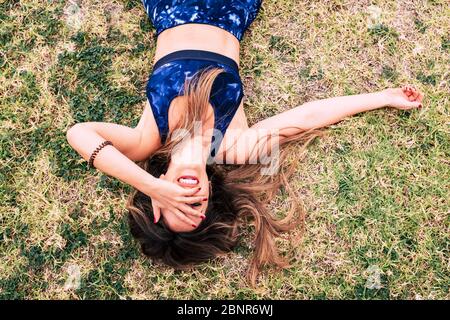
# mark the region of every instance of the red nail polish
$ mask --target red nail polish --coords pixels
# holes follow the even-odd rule
[[[205,201],[209,200],[206,198],[201,199],[204,201]]]
[[[198,227],[194,224],[192,224],[192,227]]]
[[[154,218],[154,222],[156,225],[157,221],[156,223],[156,218]]]
[[[202,221],[203,220],[206,218],[203,214],[201,217]]]

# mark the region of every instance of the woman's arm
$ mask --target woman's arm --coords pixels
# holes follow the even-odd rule
[[[192,220],[185,216],[182,212],[200,216],[198,212],[185,204],[201,201],[203,197],[192,196],[198,191],[194,188],[187,190],[173,183],[154,177],[137,165],[134,161],[145,160],[158,147],[159,135],[152,132],[151,122],[155,119],[146,117],[149,108],[147,108],[136,129],[112,123],[90,122],[76,124],[69,129],[66,135],[69,143],[85,160],[89,160],[92,153],[103,141],[110,140],[114,146],[107,145],[95,156],[94,165],[97,169],[130,185],[152,198],[152,205],[158,212],[160,208],[165,208],[176,214],[187,223],[193,224]]]
[[[106,140],[112,141],[113,145],[104,147],[95,158],[94,166],[101,171],[131,185],[140,191],[145,190],[155,183],[155,178],[150,175],[132,161],[144,160],[149,157],[151,153],[156,146],[156,138],[151,127],[151,116],[149,108],[145,108],[138,125],[134,128],[112,123],[96,122],[88,122],[75,124],[68,130],[66,135],[69,143],[85,160],[89,160],[89,157],[99,144]]]
[[[268,146],[265,142],[269,132],[274,136],[280,137],[279,143],[283,143],[283,137],[288,137],[307,130],[321,128],[339,122],[345,118],[358,113],[389,106],[404,110],[421,107],[422,105],[423,94],[414,88],[408,86],[402,88],[388,89],[374,93],[337,97],[309,102],[295,108],[261,121],[257,123],[248,129],[242,131],[236,140],[226,147],[227,153],[226,163],[242,164],[253,160],[258,157],[258,154],[264,153]]]
[[[315,129],[327,126],[338,122],[347,117],[363,112],[390,106],[400,109],[410,109],[420,107],[424,95],[412,87],[405,87],[396,89],[389,89],[373,93],[337,97],[309,102],[300,106],[259,122],[250,128],[253,129],[279,129],[280,133],[289,136],[297,133],[301,130]]]
[[[84,134],[96,134],[105,140],[110,140],[119,151],[128,158],[133,161],[142,161],[148,158],[159,146],[159,137],[156,125],[150,107],[146,106],[138,124],[134,129],[126,126],[113,123],[97,122],[88,122],[75,124],[67,133],[67,137],[69,140],[69,134],[72,136],[71,141],[76,143],[77,150],[91,150],[89,141],[84,138]]]
[[[111,123],[91,122],[74,124],[67,132],[67,139],[69,143],[85,160],[89,160],[92,153],[103,141],[110,140],[114,146],[106,146],[97,155],[94,162],[94,166],[101,171],[131,185],[141,191],[147,184],[150,185],[154,182],[153,177],[133,162],[133,160],[138,160],[136,155],[143,155],[142,151],[138,150],[141,143],[141,133],[135,129]]]

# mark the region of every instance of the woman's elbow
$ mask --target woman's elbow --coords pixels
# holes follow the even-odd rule
[[[73,146],[75,141],[77,140],[77,138],[80,134],[80,132],[82,128],[82,123],[77,123],[69,128],[66,133],[66,138],[68,142],[71,146]]]

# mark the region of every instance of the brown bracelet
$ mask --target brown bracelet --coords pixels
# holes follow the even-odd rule
[[[90,157],[89,162],[89,168],[93,168],[94,167],[93,164],[95,158],[101,149],[107,145],[113,145],[111,141],[104,141],[94,150]]]

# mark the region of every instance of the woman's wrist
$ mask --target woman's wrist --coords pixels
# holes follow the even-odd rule
[[[379,94],[381,106],[380,108],[387,107],[391,106],[392,104],[392,97],[389,93],[389,90],[391,89],[387,89],[377,92]]]
[[[139,188],[138,186],[137,189],[143,192],[149,196],[151,196],[156,188],[157,188],[157,181],[158,179],[153,176],[149,173],[146,173],[144,177],[140,182]]]

